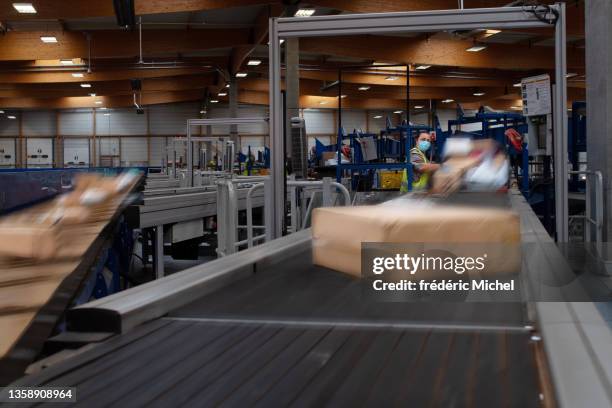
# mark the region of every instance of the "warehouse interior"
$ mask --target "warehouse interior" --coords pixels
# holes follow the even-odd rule
[[[0,1],[0,401],[25,406],[60,402],[80,406],[346,406],[537,407],[612,406],[612,250],[607,241],[612,231],[612,163],[610,153],[612,71],[607,63],[612,37],[612,4],[606,0],[351,0],[77,0],[16,2]]]

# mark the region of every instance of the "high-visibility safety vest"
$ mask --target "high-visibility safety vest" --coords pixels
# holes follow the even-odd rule
[[[423,172],[417,181],[413,181],[412,186],[412,190],[422,190],[426,189],[429,182],[430,174],[426,172]],[[401,182],[400,192],[408,192],[408,174],[406,169],[404,169]],[[419,149],[415,147],[410,150],[411,155],[414,153],[418,155],[422,159],[422,163],[429,163],[429,162],[425,154]]]

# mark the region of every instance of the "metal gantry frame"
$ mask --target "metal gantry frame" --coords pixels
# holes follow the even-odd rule
[[[189,186],[193,186],[193,162],[192,127],[197,126],[218,126],[229,125],[229,127],[247,124],[262,123],[267,123],[269,119],[266,117],[247,117],[241,118],[232,117],[228,118],[200,119],[187,119],[187,177]],[[219,137],[217,136],[210,136],[211,140]]]
[[[272,156],[271,167],[273,193],[274,237],[281,237],[283,230],[285,200],[284,159],[284,139],[281,88],[281,54],[280,39],[302,37],[417,32],[427,32],[447,30],[465,30],[495,28],[500,29],[550,27],[548,23],[541,21],[532,13],[520,7],[502,7],[498,8],[466,9],[412,12],[336,15],[311,17],[307,19],[294,17],[280,18],[270,18],[269,23],[270,133]],[[567,128],[566,111],[567,95],[566,28],[565,3],[557,3],[550,7],[558,13],[555,29],[555,77],[556,89],[554,93],[555,135],[555,175],[557,240],[564,243],[568,241],[567,168]]]

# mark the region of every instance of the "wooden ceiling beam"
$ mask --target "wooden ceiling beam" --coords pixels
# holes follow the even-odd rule
[[[0,0],[0,20],[5,21],[38,20],[61,20],[100,17],[114,17],[115,15],[112,1],[106,0],[37,0],[33,2],[37,12],[36,14],[19,14],[12,6],[13,0]],[[135,0],[135,14],[140,15],[185,12],[193,12],[228,8],[254,6],[281,2],[273,0],[182,0],[178,1],[158,0]]]
[[[192,30],[143,30],[143,53],[144,57],[161,56],[175,56],[181,53],[228,47],[244,44],[249,44],[249,29],[241,29],[225,30],[221,29],[196,29]],[[40,40],[40,35],[50,35],[50,32],[23,32],[11,31],[0,37],[0,61],[23,60],[32,60],[34,55],[37,59],[51,60],[80,58],[85,59],[88,55],[88,42],[86,36],[79,32],[61,32],[53,33],[57,38],[59,42],[50,44],[44,43]],[[107,30],[91,31],[91,57],[95,59],[100,58],[116,58],[137,57],[139,53],[139,43],[138,32],[133,31]]]
[[[429,64],[475,68],[495,68],[504,70],[537,69],[554,69],[554,47],[533,47],[498,44],[489,44],[485,50],[478,52],[469,52],[465,50],[474,44],[468,40],[432,38],[425,40],[397,37],[362,35],[364,36],[353,36],[317,38],[304,38],[300,40],[300,51],[346,57],[370,59],[381,61],[394,61],[398,63],[415,64]],[[579,69],[584,67],[584,53],[569,49],[567,53],[567,60],[568,68]]]

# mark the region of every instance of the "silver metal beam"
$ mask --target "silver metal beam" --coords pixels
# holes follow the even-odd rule
[[[565,3],[557,3],[557,8],[559,15],[555,30],[555,81],[554,104],[554,154],[555,184],[555,209],[557,242],[568,242],[569,238],[568,219],[568,163],[567,104],[567,82],[566,73],[567,69],[566,52],[566,36]]]

